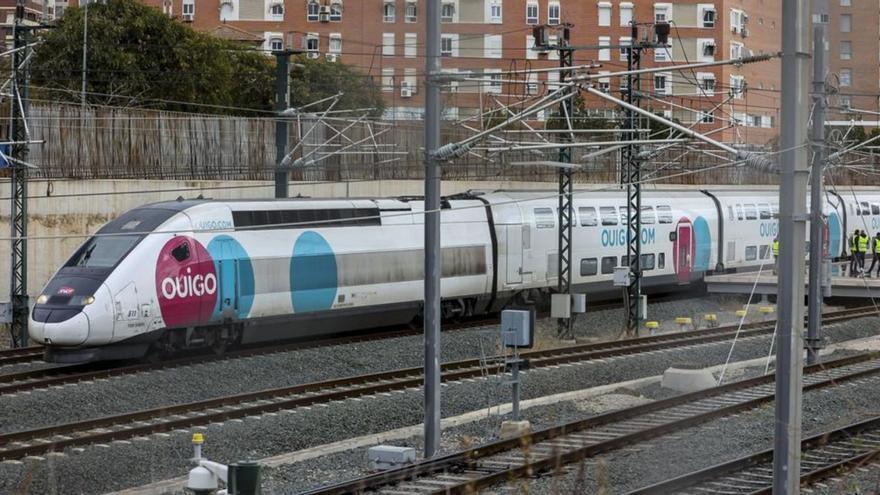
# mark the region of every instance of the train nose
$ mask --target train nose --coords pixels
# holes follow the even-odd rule
[[[43,339],[41,343],[48,345],[75,346],[84,344],[89,334],[89,319],[85,313],[80,312],[73,317],[58,323],[43,323]]]

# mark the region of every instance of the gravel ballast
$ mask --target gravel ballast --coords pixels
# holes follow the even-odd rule
[[[206,452],[214,461],[229,462],[245,458],[262,458],[368,434],[419,424],[422,419],[422,395],[420,389],[342,402],[295,412],[208,426]],[[108,448],[88,447],[82,452],[36,464],[32,473],[32,493],[44,493],[60,480],[59,493],[89,493],[141,485],[183,475],[188,468],[185,461],[190,454],[189,433],[182,433],[130,444],[113,444]],[[662,373],[670,364],[684,362],[706,366],[722,363],[727,356],[730,344],[725,342],[688,349],[619,358],[553,369],[537,369],[524,375],[523,399],[588,388]],[[443,412],[445,417],[488,408],[509,399],[509,389],[499,377],[451,384],[443,388]],[[871,318],[836,324],[831,334],[836,339],[849,339],[871,335],[870,329],[877,328],[878,320]],[[29,479],[30,466],[2,464],[0,468],[0,492],[16,491],[24,480]],[[735,360],[766,356],[770,337],[741,340],[732,356]],[[571,417],[565,403],[545,407],[540,416],[547,424]],[[142,393],[162,394],[163,390],[154,388]],[[175,376],[169,372],[161,375]]]

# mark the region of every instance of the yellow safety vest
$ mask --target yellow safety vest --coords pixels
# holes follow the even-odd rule
[[[778,256],[779,252],[779,241],[775,240],[772,244],[772,252],[774,256]]]
[[[864,253],[868,252],[868,246],[869,240],[868,236],[859,236],[858,241],[858,248],[859,252]]]
[[[880,238],[875,238],[874,247],[874,253],[876,254],[880,254]]]

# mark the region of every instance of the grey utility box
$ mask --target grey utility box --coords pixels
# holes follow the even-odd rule
[[[416,453],[414,448],[382,445],[368,448],[367,455],[370,469],[376,471],[382,471],[396,468],[415,463],[416,459]]]
[[[586,294],[572,294],[571,297],[572,304],[571,309],[572,313],[586,313],[587,307],[586,298]]]
[[[535,315],[533,311],[525,310],[503,310],[501,316],[501,336],[503,344],[507,347],[531,348],[533,345],[533,332],[535,321]]]
[[[571,318],[571,306],[572,300],[570,294],[555,294],[551,294],[551,318]]]
[[[614,268],[613,275],[613,285],[617,287],[625,287],[630,285],[630,266],[620,266]]]

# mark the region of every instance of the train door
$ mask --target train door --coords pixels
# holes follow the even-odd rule
[[[238,314],[239,291],[238,276],[238,267],[239,261],[236,254],[232,240],[219,240],[221,257],[217,260],[218,266],[219,287],[218,312],[222,320],[232,319],[236,319]]]
[[[523,244],[523,226],[519,224],[506,226],[507,232],[506,249],[507,255],[506,264],[507,268],[506,277],[507,284],[518,284],[522,283]]]
[[[692,227],[690,223],[685,220],[678,224],[676,231],[676,239],[674,244],[675,262],[676,267],[677,281],[682,284],[689,283],[691,274],[692,252]]]

